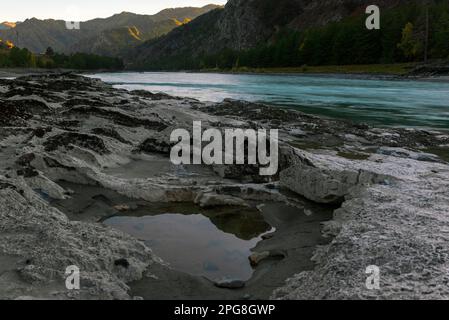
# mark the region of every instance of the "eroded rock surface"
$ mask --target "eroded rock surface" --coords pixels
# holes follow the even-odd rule
[[[99,215],[92,219],[69,219],[64,213],[52,206],[53,201],[70,199],[72,190],[63,187],[66,183],[94,186],[115,192],[127,199],[151,202],[184,202],[197,203],[204,207],[222,205],[247,205],[246,201],[255,199],[286,200],[279,192],[261,185],[247,185],[224,180],[209,168],[192,173],[183,168],[170,169],[169,160],[166,156],[170,149],[169,139],[172,129],[180,127],[190,128],[193,120],[202,119],[206,125],[214,117],[188,108],[193,101],[188,99],[174,98],[167,95],[117,90],[97,80],[68,74],[28,76],[13,80],[0,80],[0,212],[0,261],[7,261],[0,271],[0,298],[71,299],[131,299],[127,283],[151,276],[154,264],[159,264],[158,270],[165,268],[161,260],[152,254],[151,250],[138,240],[98,223]],[[66,267],[76,265],[82,272],[82,290],[69,291],[65,287]],[[133,162],[147,163],[145,170],[135,173],[136,178],[112,173]],[[85,206],[109,201],[106,199],[87,199]],[[122,212],[125,206],[115,205],[112,210]],[[161,153],[165,160],[153,157]],[[232,192],[226,186],[232,186]]]
[[[17,298],[25,295],[36,298],[65,299],[69,298],[90,299],[127,299],[129,287],[125,283],[141,278],[144,271],[157,261],[149,249],[135,239],[97,224],[86,224],[69,221],[65,215],[47,204],[22,180],[9,184],[2,179],[0,190],[0,223],[0,251],[5,255],[16,257],[15,263],[0,274],[0,298],[5,299]],[[82,270],[82,290],[69,292],[64,285],[65,269],[73,264]],[[119,266],[114,263],[115,260],[125,258],[130,261],[128,266]]]
[[[323,164],[323,159],[309,155],[314,166],[310,168],[296,167],[288,170],[294,171],[299,170],[301,177],[307,176],[308,181],[321,180],[320,187],[304,190],[293,183],[291,178],[287,177],[287,184],[304,195],[322,201],[324,195],[337,195],[345,197],[342,207],[334,212],[334,220],[324,224],[324,232],[335,238],[330,244],[319,248],[313,259],[316,264],[315,270],[300,273],[287,281],[286,286],[275,291],[273,298],[288,299],[449,299],[449,276],[447,272],[449,249],[448,243],[449,201],[449,167],[445,164],[374,155],[367,160],[359,162],[351,161],[344,165],[335,158],[327,158]],[[380,271],[380,289],[369,290],[366,285],[369,274],[365,273],[369,266],[377,266]],[[354,168],[366,178],[356,178]],[[335,183],[335,188],[328,187]]]
[[[318,203],[337,203],[342,207],[335,211],[333,220],[324,225],[323,234],[329,237],[329,243],[318,248],[314,257],[315,270],[284,270],[282,274],[297,274],[273,294],[273,298],[297,299],[338,298],[449,298],[447,267],[449,252],[447,231],[449,198],[449,167],[446,162],[449,137],[446,133],[418,129],[374,128],[367,125],[319,118],[295,111],[258,104],[229,100],[216,104],[137,91],[118,90],[100,81],[70,74],[29,76],[0,82],[0,298],[89,299],[130,299],[129,282],[151,277],[153,272],[168,272],[166,265],[138,240],[96,223],[102,216],[76,221],[51,205],[53,201],[71,199],[72,190],[65,186],[70,183],[109,190],[127,199],[149,202],[190,202],[205,207],[229,205],[248,206],[257,203],[275,201],[302,208],[303,197]],[[269,179],[260,179],[257,166],[244,166],[187,168],[171,166],[167,157],[171,146],[169,139],[173,129],[192,129],[192,121],[202,121],[203,127],[280,129],[280,173]],[[65,267],[76,264],[83,272],[83,290],[74,292],[66,289],[64,282]],[[378,265],[381,271],[381,289],[372,291],[365,289],[366,269],[370,265]],[[268,257],[279,256],[278,239],[272,235],[258,245],[259,254],[268,253]],[[128,210],[129,204],[115,203],[110,207],[117,212]],[[108,204],[110,200],[105,197],[87,200],[86,205],[97,203]],[[301,239],[301,230],[288,230],[289,239]],[[189,279],[195,284],[205,282]],[[81,208],[84,204],[72,204]]]

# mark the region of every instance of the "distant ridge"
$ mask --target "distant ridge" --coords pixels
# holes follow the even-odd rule
[[[143,15],[127,12],[123,12],[107,18],[95,19],[81,23],[81,30],[67,30],[64,21],[51,19],[41,20],[34,18],[28,19],[19,24],[5,22],[0,25],[0,39],[9,40],[19,47],[26,48],[35,53],[44,53],[48,47],[52,47],[55,52],[70,53],[78,52],[89,53],[111,56],[120,56],[131,47],[165,34],[179,26],[178,21],[186,21],[191,20],[218,7],[217,5],[208,5],[201,8],[191,7],[166,9],[154,15]]]
[[[6,30],[11,29],[16,27],[17,23],[13,22],[9,22],[5,21],[5,22],[0,23],[0,30]]]

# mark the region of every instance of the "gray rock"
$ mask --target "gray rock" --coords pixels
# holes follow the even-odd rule
[[[231,289],[235,290],[236,289],[240,289],[244,288],[246,284],[244,281],[238,280],[225,280],[218,282],[214,283],[215,286],[219,288],[227,289]]]
[[[447,231],[449,220],[449,167],[444,164],[433,163],[395,157],[384,157],[380,159],[376,156],[358,166],[375,173],[381,172],[395,181],[391,184],[363,184],[347,189],[346,199],[341,208],[335,211],[334,220],[325,224],[323,232],[327,235],[336,236],[329,245],[317,248],[313,261],[317,264],[314,270],[300,273],[289,279],[284,287],[275,290],[272,298],[277,299],[442,299],[449,299],[447,264],[449,253],[449,237]],[[370,274],[366,274],[367,267],[373,265],[380,268],[380,290],[369,290],[365,284]],[[354,164],[348,162],[346,167],[340,167],[341,172],[354,168]],[[316,171],[306,171],[314,175]]]
[[[433,162],[437,162],[441,163],[445,161],[441,160],[437,155],[421,152],[417,152],[410,150],[402,148],[382,147],[380,147],[377,151],[377,153],[385,155],[393,156],[397,157],[406,158],[412,159],[420,161]]]
[[[289,189],[313,201],[320,203],[328,203],[343,202],[345,197],[349,192],[352,187],[361,184],[378,183],[386,178],[387,175],[377,172],[370,171],[369,166],[363,167],[359,161],[353,161],[337,157],[321,155],[313,155],[305,152],[297,151],[297,155],[298,159],[297,164],[281,172],[280,177],[281,186]]]
[[[253,253],[249,258],[250,263],[252,266],[256,266],[262,261],[270,257],[270,252],[266,251],[265,252],[257,253]]]

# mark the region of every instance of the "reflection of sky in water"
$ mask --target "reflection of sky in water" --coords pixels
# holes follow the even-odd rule
[[[293,106],[307,112],[368,122],[377,124],[437,127],[444,127],[449,128],[449,83],[413,81],[368,80],[333,77],[288,75],[241,75],[198,73],[106,73],[94,75],[102,80],[115,84],[118,88],[148,90],[154,92],[165,92],[172,95],[190,97],[205,101],[219,102],[226,98],[241,99],[251,101],[259,101],[287,106]]]
[[[114,217],[105,221],[106,224],[130,234],[139,239],[145,241],[154,252],[174,268],[191,274],[205,276],[213,280],[219,280],[225,278],[247,280],[251,277],[253,271],[247,258],[251,255],[251,250],[261,240],[260,236],[249,240],[243,240],[232,234],[221,231],[212,223],[210,219],[202,215],[163,214],[155,216],[131,217]]]

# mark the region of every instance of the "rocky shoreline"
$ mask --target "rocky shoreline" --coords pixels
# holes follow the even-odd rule
[[[310,116],[296,111],[232,100],[217,104],[147,92],[118,90],[100,81],[70,74],[29,75],[13,80],[0,80],[0,281],[0,299],[95,299],[170,298],[222,298],[329,299],[341,298],[376,299],[449,298],[447,267],[449,252],[447,227],[449,207],[449,137],[447,133],[429,130],[398,128],[374,128],[367,125]],[[332,220],[323,224],[322,239],[314,233],[314,241],[302,246],[301,241],[307,241],[306,232],[279,229],[272,239],[261,241],[255,253],[276,255],[280,249],[286,250],[285,265],[265,265],[258,269],[246,289],[239,291],[216,288],[207,280],[173,271],[141,241],[98,223],[101,216],[87,219],[76,219],[52,205],[53,201],[69,201],[74,191],[62,186],[61,181],[100,188],[114,192],[127,199],[149,203],[190,203],[205,208],[224,206],[250,207],[257,203],[273,202],[291,206],[306,216],[314,204],[336,207]],[[280,128],[280,174],[272,179],[261,179],[253,166],[213,166],[210,173],[180,174],[147,157],[157,155],[165,158],[170,150],[169,133],[176,128],[191,129],[193,120],[202,120],[203,127]],[[111,173],[137,161],[147,161],[153,171],[146,177],[117,176]],[[81,290],[71,292],[65,288],[65,269],[76,264],[82,271]],[[365,285],[366,266],[377,265],[381,271],[381,290],[368,290]],[[281,266],[286,277],[282,279],[273,276]],[[296,251],[304,265],[295,263]],[[126,210],[125,206],[116,206],[116,211]]]

